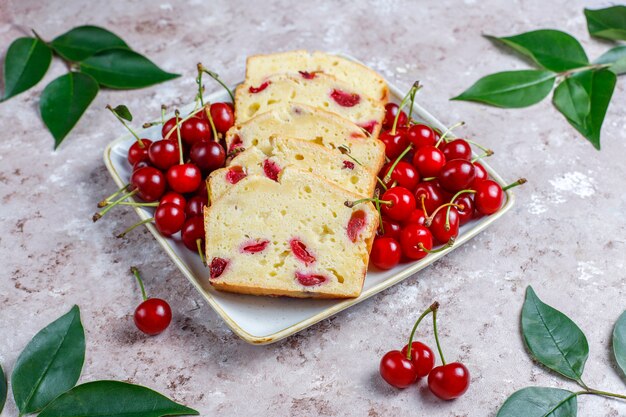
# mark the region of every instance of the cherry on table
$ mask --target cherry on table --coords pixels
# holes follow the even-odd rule
[[[167,203],[160,203],[155,212],[154,217],[155,225],[157,229],[163,236],[168,237],[180,231],[185,221],[185,213],[183,208],[175,204],[165,202]]]
[[[134,321],[137,328],[144,333],[148,335],[157,335],[164,331],[170,324],[172,317],[172,312],[168,303],[164,300],[157,298],[147,298],[145,289],[137,268],[131,266],[131,271],[139,283],[142,293],[143,301],[136,309],[134,313]]]
[[[207,140],[197,142],[192,146],[189,154],[191,161],[195,164],[203,171],[207,173],[224,166],[226,155],[223,147],[217,141],[205,141]]]
[[[417,341],[413,341],[411,344],[411,360],[413,363],[418,379],[427,376],[433,368],[435,364],[435,356],[432,350],[428,346],[421,342]],[[408,349],[408,344],[402,348],[402,354],[406,356]]]
[[[399,243],[394,239],[390,237],[379,237],[374,240],[371,251],[370,258],[370,262],[379,269],[386,270],[393,268],[400,262],[402,253]]]
[[[397,388],[405,388],[414,383],[417,379],[417,375],[412,361],[406,358],[407,357],[398,350],[393,350],[388,352],[382,357],[379,368],[380,373],[383,379],[389,384]]]
[[[440,399],[447,400],[456,399],[465,393],[469,387],[470,381],[470,376],[469,371],[466,366],[458,362],[448,363],[448,364],[436,367],[429,373],[428,380],[428,385],[431,392]]]
[[[169,186],[175,191],[182,194],[189,193],[196,191],[202,182],[202,175],[200,169],[195,164],[189,163],[181,164],[175,165],[169,168],[166,175]]]

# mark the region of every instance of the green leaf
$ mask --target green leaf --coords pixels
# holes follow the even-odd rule
[[[2,366],[0,366],[0,413],[1,415],[5,404],[5,403],[7,395],[7,383],[5,375],[3,371]]]
[[[625,310],[618,320],[615,326],[613,334],[613,349],[616,360],[618,364],[625,376],[626,376],[626,312]]]
[[[127,106],[123,105],[119,105],[114,108],[113,107],[113,112],[123,119],[128,121],[131,122],[133,118],[131,113],[127,107]]]
[[[585,336],[575,323],[564,314],[544,303],[538,298],[531,286],[528,286],[522,312],[522,333],[529,351],[536,359],[547,367],[573,380],[580,381],[589,352],[588,344]]]
[[[562,31],[547,29],[542,29],[508,37],[498,37],[486,36],[493,40],[498,41],[531,58],[539,65],[544,68],[556,72],[560,72],[589,65],[588,59],[584,50],[578,40],[572,36]]]
[[[117,381],[94,381],[77,386],[59,397],[48,406],[44,411],[40,413],[38,417],[94,417],[98,416],[117,417],[153,417],[183,415],[199,415],[197,411],[174,402],[159,393],[145,387]]]
[[[52,81],[44,90],[40,99],[40,111],[43,120],[55,139],[55,149],[59,146],[65,137],[76,124],[89,105],[96,96],[99,89],[97,82],[89,75],[75,72],[71,72]]]
[[[617,74],[622,74],[626,73],[626,46],[622,45],[623,46],[618,46],[611,49],[598,58],[594,63],[599,64],[612,64],[608,69]]]
[[[16,39],[9,47],[5,58],[4,69],[4,75],[5,91],[2,99],[3,101],[20,93],[27,90],[39,82],[45,74],[50,64],[52,57],[51,51],[46,44],[37,39],[24,37]]]
[[[128,45],[119,37],[113,33],[103,28],[96,26],[85,25],[74,28],[54,39],[50,44],[58,54],[70,61],[81,61],[98,52],[108,49],[119,47],[128,49]]]
[[[84,331],[80,319],[79,307],[74,306],[69,312],[53,322],[36,334],[19,356],[14,369],[11,380],[13,395],[20,414],[29,414],[41,410],[58,396],[75,385],[81,373],[85,352],[85,344]]]
[[[553,101],[554,106],[565,116],[569,123],[588,139],[596,148],[600,150],[600,138],[601,128],[613,93],[617,78],[615,73],[607,69],[579,72],[569,77],[559,84],[555,90]]]
[[[574,392],[555,388],[529,387],[520,390],[511,395],[505,402],[497,413],[496,417],[575,417],[577,414],[577,398]]]
[[[614,6],[609,8],[595,10],[585,9],[584,11],[587,21],[588,30],[591,36],[614,40],[626,40],[626,6]]]
[[[94,77],[101,85],[112,88],[119,89],[129,89],[140,88],[152,85],[178,77],[180,75],[166,72],[161,69],[145,57],[133,51],[125,49],[110,49],[99,53],[88,58],[80,64],[80,70]]]
[[[551,90],[555,80],[556,74],[548,71],[538,70],[522,70],[518,71],[511,71],[492,74],[479,79],[476,83],[457,97],[451,99],[455,100],[476,101],[500,107],[511,108],[517,108],[526,107],[537,103],[547,96]]]

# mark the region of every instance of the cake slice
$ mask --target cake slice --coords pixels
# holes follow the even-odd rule
[[[365,94],[386,104],[389,95],[386,82],[379,74],[367,67],[354,61],[334,55],[321,52],[310,52],[302,50],[292,51],[272,54],[251,56],[247,59],[246,68],[246,79],[256,85],[272,74],[283,73],[303,74],[308,77],[318,73],[323,73],[331,75],[349,85],[354,89],[361,89]]]
[[[357,200],[359,196],[349,192],[313,174],[287,167],[280,172],[276,181],[262,175],[247,176],[232,186],[205,211],[206,257],[210,272],[209,282],[219,290],[248,294],[299,297],[334,298],[350,298],[360,295],[367,268],[370,250],[378,223],[378,215],[373,205],[368,202],[349,208],[343,202]]]
[[[240,153],[230,162],[228,167],[222,168],[212,172],[208,180],[209,200],[214,201],[236,182],[249,175],[264,175],[269,178],[276,179],[280,170],[288,165],[292,165],[298,169],[313,173],[347,190],[364,197],[369,197],[373,196],[376,180],[376,173],[354,162],[339,151],[327,149],[315,143],[297,139],[277,138],[270,138],[272,147],[268,155],[256,147],[252,147]]]
[[[248,80],[237,87],[235,94],[235,115],[236,123],[243,123],[255,116],[276,108],[282,108],[290,106],[292,102],[301,102],[335,113],[349,120],[368,131],[374,138],[378,137],[385,111],[383,103],[366,95],[361,89],[350,86],[329,75],[321,73],[317,73],[310,77],[298,75],[282,74],[272,75],[259,82],[252,82]]]
[[[257,116],[244,123],[238,123],[228,131],[225,138],[228,152],[232,153],[238,150],[245,150],[252,146],[259,147],[264,153],[269,154],[272,149],[270,142],[271,136],[290,137],[313,142],[329,149],[338,149],[342,147],[350,150],[350,155],[372,171],[379,172],[385,160],[384,145],[380,140],[367,137],[361,129],[353,123],[335,114],[302,104],[292,103],[290,105],[275,109]]]

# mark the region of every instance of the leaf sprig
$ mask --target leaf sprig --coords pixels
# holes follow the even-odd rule
[[[498,412],[497,417],[573,417],[577,415],[578,397],[585,395],[594,395],[613,398],[626,399],[625,395],[590,388],[582,379],[584,369],[589,353],[588,342],[582,330],[566,315],[541,301],[530,285],[527,289],[521,317],[523,337],[527,348],[532,357],[548,368],[574,381],[584,389],[577,391],[543,387],[526,387],[512,394],[504,403]],[[618,320],[613,333],[613,349],[617,362],[626,377],[626,310]]]
[[[503,37],[485,36],[496,43],[504,45],[529,58],[539,69],[500,72],[485,76],[452,100],[473,101],[504,108],[518,108],[530,106],[543,100],[554,89],[553,104],[566,120],[599,150],[601,128],[614,90],[618,75],[626,73],[626,45],[615,46],[591,63],[585,51],[577,39],[565,32],[551,29],[542,29],[511,36]],[[590,35],[611,40],[626,40],[626,6],[616,6],[605,9],[595,10],[584,9]]]
[[[0,101],[4,101],[29,89],[38,83],[44,76],[50,65],[53,54],[66,62],[69,72],[57,78],[45,87],[40,100],[40,109],[41,117],[54,138],[56,149],[75,125],[94,99],[101,87],[116,89],[129,89],[142,88],[176,78],[179,74],[165,72],[147,58],[131,49],[119,36],[101,27],[87,25],[74,28],[47,43],[33,30],[35,37],[25,37],[17,39],[10,45],[5,58],[4,71],[5,92]]]
[[[80,377],[85,355],[85,337],[78,306],[74,306],[69,312],[53,322],[36,334],[20,355],[13,370],[11,384],[14,400],[21,416],[38,412],[40,417],[93,417],[106,415],[113,417],[128,417],[132,416],[153,417],[184,415],[198,415],[197,411],[172,401],[166,397],[146,387],[118,381],[93,381],[74,386]],[[6,380],[0,366],[0,413],[2,410],[7,392]]]

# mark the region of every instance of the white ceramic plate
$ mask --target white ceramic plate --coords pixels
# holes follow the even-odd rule
[[[146,226],[180,270],[215,311],[238,336],[252,344],[269,344],[296,333],[314,324],[370,297],[409,277],[457,248],[485,229],[510,209],[514,202],[514,195],[507,190],[505,203],[500,211],[495,214],[467,224],[461,228],[460,233],[453,247],[438,253],[430,255],[420,261],[402,264],[389,271],[371,271],[367,274],[362,293],[358,298],[342,300],[321,300],[260,297],[226,293],[213,290],[208,281],[208,271],[197,254],[188,250],[180,240],[180,236],[176,235],[171,238],[163,238],[151,223]],[[117,139],[108,145],[104,153],[104,161],[115,183],[120,187],[124,187],[131,173],[131,168],[126,159],[128,149],[134,142],[134,138],[128,134]],[[413,115],[434,127],[445,130],[445,126],[419,105],[414,104]],[[160,139],[161,126],[156,126],[141,131],[140,136],[155,140]],[[223,90],[207,97],[205,101],[210,102],[230,101],[227,93]],[[404,94],[396,87],[390,84],[391,100],[399,102]],[[136,212],[142,220],[152,217],[153,209],[135,208]],[[493,179],[505,186],[504,180],[485,163],[480,161]],[[191,105],[181,110],[186,114],[193,109]]]

